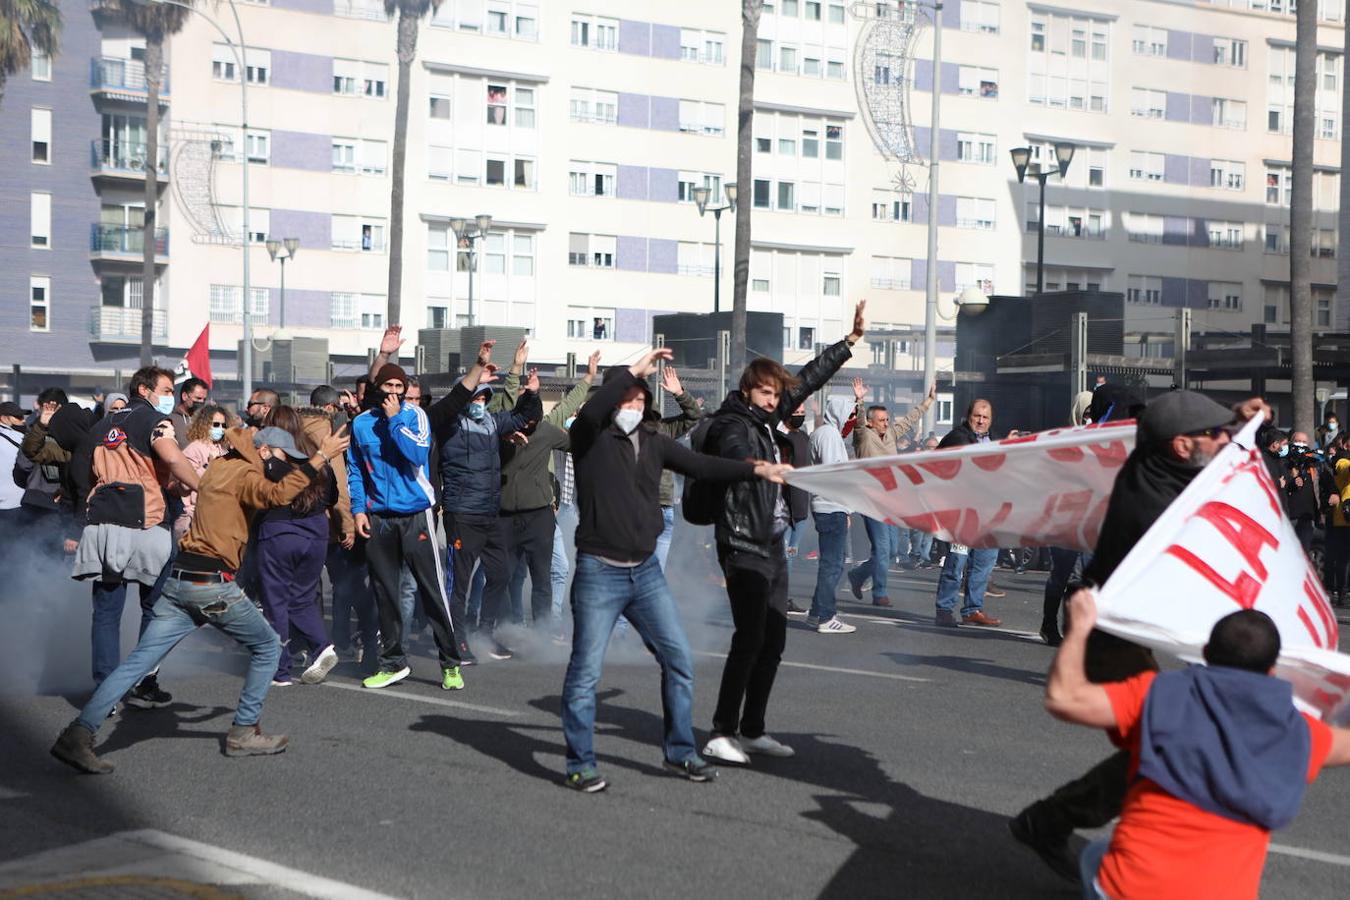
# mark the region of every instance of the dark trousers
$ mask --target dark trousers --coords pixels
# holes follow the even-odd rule
[[[767,705],[786,640],[786,611],[788,580],[782,540],[771,547],[767,558],[719,547],[719,558],[725,577],[735,631],[723,672],[712,730],[717,735],[741,735],[752,739],[764,735]]]
[[[501,515],[501,523],[512,584],[521,568],[528,567],[531,584],[530,604],[532,621],[538,627],[550,621],[552,600],[552,560],[555,529],[555,515],[551,506],[537,509],[509,513]]]
[[[1350,589],[1347,576],[1350,569],[1350,526],[1337,526],[1333,524],[1327,527],[1324,560],[1324,570],[1323,577],[1325,589],[1329,592],[1342,592]]]
[[[1061,786],[1051,796],[1036,803],[1028,810],[1036,820],[1036,830],[1051,839],[1066,840],[1074,830],[1098,828],[1107,824],[1120,814],[1129,784],[1130,752],[1120,750],[1104,760],[1079,778]]]
[[[442,667],[455,667],[461,663],[438,546],[434,515],[428,510],[406,515],[370,514],[370,536],[365,549],[379,618],[380,636],[380,671],[397,671],[405,667],[407,662],[402,642],[403,620],[399,598],[399,586],[402,569],[406,562],[416,581],[421,604],[430,625]]]
[[[1315,520],[1310,517],[1301,517],[1292,521],[1296,534],[1305,553],[1310,552],[1312,548],[1317,526]]]
[[[479,627],[490,632],[495,630],[507,598],[509,574],[501,517],[446,512],[445,519],[453,573],[454,589],[451,608],[456,634],[464,635],[468,596],[475,564],[481,560],[486,580]]]
[[[1079,557],[1079,551],[1060,548],[1050,548],[1051,570],[1044,589],[1042,630],[1059,629],[1060,611],[1065,591],[1070,580]]]
[[[332,590],[332,636],[334,644],[342,650],[347,650],[352,642],[351,616],[355,610],[362,645],[374,655],[379,627],[375,601],[366,581],[367,569],[364,539],[358,539],[351,551],[336,543],[328,545],[326,563]]]
[[[289,677],[291,655],[287,646],[293,635],[303,640],[309,649],[320,650],[331,644],[319,604],[320,579],[327,552],[327,537],[288,533],[260,539],[257,544],[258,568],[263,612],[284,646],[278,662],[277,676]]]

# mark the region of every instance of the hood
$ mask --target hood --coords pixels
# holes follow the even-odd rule
[[[1083,391],[1076,396],[1071,407],[1071,425],[1080,426],[1087,424],[1087,414],[1092,405],[1094,394],[1090,391]]]
[[[262,459],[253,444],[254,431],[247,427],[227,429],[224,436],[224,441],[232,451],[237,453],[251,464],[258,467],[262,467]]]
[[[85,409],[74,403],[67,403],[54,414],[48,425],[48,435],[54,439],[60,447],[68,452],[73,452],[83,439],[90,431],[95,423],[92,411]]]
[[[1292,684],[1276,677],[1225,667],[1193,666],[1185,670],[1159,674],[1149,690],[1140,722],[1139,772],[1170,793],[1215,814],[1268,829],[1284,827],[1297,815],[1305,789],[1311,746],[1310,731],[1292,702]]]
[[[646,379],[638,379],[637,384],[643,391],[644,399],[644,421],[653,420],[659,418],[659,414],[654,408],[654,396]],[[630,371],[627,366],[617,365],[606,369],[602,377],[602,385]],[[611,420],[615,410],[610,410],[607,414],[607,421]]]
[[[485,398],[484,402],[489,402],[494,394],[493,388],[489,385],[479,385],[473,392],[470,398],[470,402],[480,396]]]
[[[856,404],[851,398],[835,396],[826,399],[824,405],[823,420],[825,424],[842,430],[843,425],[851,414]]]

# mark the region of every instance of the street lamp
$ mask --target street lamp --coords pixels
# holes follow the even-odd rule
[[[727,204],[716,207],[707,207],[711,192],[708,186],[694,187],[693,198],[701,218],[709,210],[714,214],[715,222],[714,304],[714,312],[720,312],[720,216],[725,211],[736,212],[737,187],[736,183],[727,183],[724,188]]]
[[[242,357],[239,367],[242,371],[242,396],[246,402],[252,391],[252,333],[250,311],[249,180],[249,169],[247,148],[248,118],[247,95],[247,72],[244,56],[245,42],[235,0],[227,0],[235,23],[236,37],[232,38],[216,20],[196,6],[177,0],[129,0],[133,4],[142,6],[157,3],[181,7],[202,17],[219,33],[235,58],[241,91],[240,160],[241,171],[242,233]]]
[[[457,251],[461,244],[467,245],[468,267],[469,278],[468,285],[468,324],[470,328],[474,324],[473,301],[473,277],[476,266],[476,242],[486,236],[493,218],[487,214],[478,214],[472,223],[462,218],[452,218],[448,224],[454,235]]]
[[[273,336],[273,339],[289,339],[282,336],[285,328],[285,265],[287,261],[295,257],[300,243],[299,238],[289,237],[280,241],[270,238],[266,241],[265,245],[272,262],[279,262],[281,267],[280,285],[279,329]]]
[[[1044,246],[1045,226],[1045,188],[1048,178],[1057,173],[1063,179],[1066,175],[1075,152],[1075,145],[1067,142],[1057,142],[1054,146],[1057,168],[1051,169],[1044,168],[1040,163],[1031,164],[1032,149],[1028,147],[1013,148],[1010,152],[1017,174],[1019,183],[1023,183],[1028,173],[1037,180],[1040,186],[1039,202],[1036,292],[1039,296],[1043,291]]]

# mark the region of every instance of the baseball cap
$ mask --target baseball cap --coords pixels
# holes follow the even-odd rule
[[[1193,434],[1232,423],[1235,417],[1232,410],[1195,391],[1177,390],[1168,393],[1149,403],[1138,419],[1137,442],[1142,445],[1167,441],[1178,435]]]
[[[270,426],[261,429],[255,433],[253,440],[256,449],[264,445],[282,450],[290,457],[301,460],[308,459],[308,456],[297,448],[293,436],[288,432],[280,427]]]
[[[0,416],[23,418],[27,416],[28,412],[24,410],[16,403],[12,401],[6,401],[0,404]]]

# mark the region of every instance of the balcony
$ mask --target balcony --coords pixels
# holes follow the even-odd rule
[[[144,63],[136,60],[105,57],[96,57],[91,60],[91,73],[90,77],[91,93],[108,99],[145,104],[147,91]],[[167,106],[169,91],[168,69],[165,65],[161,79],[160,92],[160,106]]]
[[[143,183],[147,145],[117,140],[100,139],[91,142],[91,168],[94,176]],[[157,167],[158,181],[168,184],[168,148],[162,144],[157,149],[158,163]]]
[[[138,261],[142,259],[143,249],[143,231],[140,227],[94,223],[91,227],[90,251],[95,259]],[[158,264],[166,264],[168,252],[168,228],[155,229],[155,253]]]
[[[141,325],[142,309],[136,308],[105,306],[96,306],[91,309],[91,335],[98,340],[118,342],[139,342],[141,335]],[[164,309],[155,309],[152,334],[155,339],[162,340],[167,339],[167,315]]]

